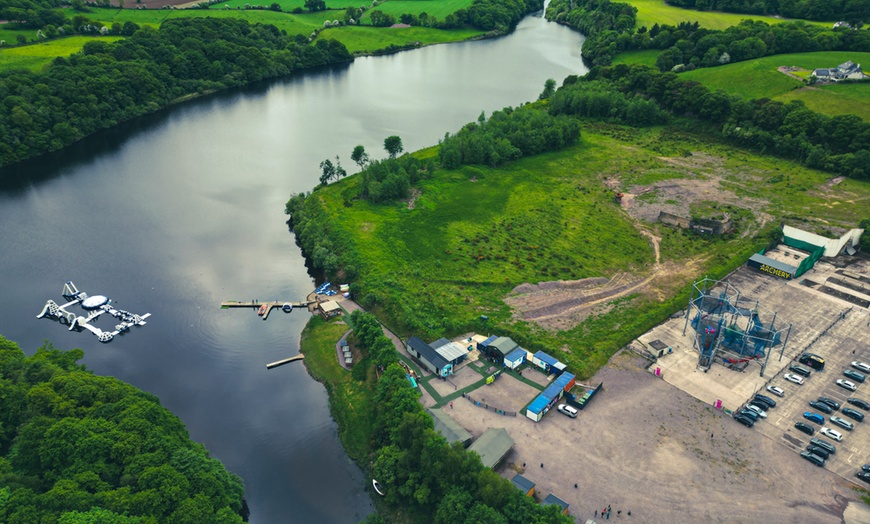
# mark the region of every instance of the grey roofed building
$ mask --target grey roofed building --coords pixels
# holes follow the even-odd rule
[[[435,351],[450,362],[457,363],[467,356],[468,351],[463,344],[456,342],[450,342],[450,343],[436,347]]]
[[[508,337],[500,337],[488,345],[489,347],[497,349],[502,356],[506,356],[518,347],[518,344]]]
[[[551,493],[542,501],[542,505],[559,505],[562,509],[562,513],[566,515],[569,505],[568,503]]]
[[[829,69],[825,68],[818,68],[820,69],[815,69],[812,73],[813,76],[819,77],[823,77],[825,78],[830,76],[830,72]]]
[[[406,346],[409,353],[419,359],[428,369],[434,373],[440,374],[442,369],[444,369],[449,363],[430,346],[421,339],[417,337],[411,337],[408,341]]]
[[[439,432],[444,436],[448,443],[461,442],[463,446],[467,447],[474,437],[448,414],[439,409],[432,410],[428,408],[426,411],[432,416],[433,420],[434,429]]]
[[[513,446],[514,442],[507,432],[504,428],[490,428],[479,437],[467,450],[474,451],[480,455],[482,463],[486,467],[493,468],[500,462]]]
[[[516,474],[511,480],[511,481],[515,487],[525,494],[531,496],[536,485],[534,482],[526,478],[520,474]]]
[[[433,349],[437,349],[445,345],[450,344],[449,340],[443,337],[435,341],[430,344],[429,344]]]

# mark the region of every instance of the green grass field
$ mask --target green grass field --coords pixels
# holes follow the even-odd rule
[[[681,21],[698,22],[704,27],[712,29],[724,29],[737,24],[742,20],[747,19],[764,21],[770,24],[785,22],[789,20],[765,16],[728,13],[709,11],[697,11],[667,5],[663,0],[626,0],[629,4],[633,5],[638,9],[637,16],[637,27],[645,26],[649,28],[656,24],[678,25]],[[806,23],[831,27],[829,22],[813,22],[809,21]]]
[[[52,61],[57,56],[68,56],[81,50],[85,43],[96,38],[106,41],[116,41],[120,37],[98,37],[74,36],[70,37],[52,40],[30,45],[4,49],[0,49],[0,71],[15,69],[25,69],[36,70],[40,69]]]
[[[417,27],[403,28],[376,28],[368,26],[343,26],[345,27],[325,29],[319,34],[318,38],[331,38],[341,42],[353,53],[366,53],[385,48],[390,45],[402,46],[411,42],[419,42],[424,45],[462,41],[485,33],[481,31],[472,29],[444,30]]]
[[[369,307],[400,333],[434,338],[472,331],[507,334],[530,349],[564,348],[568,351],[566,358],[582,376],[595,371],[617,349],[677,309],[686,282],[670,282],[659,296],[671,297],[663,302],[630,295],[607,312],[563,332],[545,332],[534,325],[516,321],[502,299],[520,283],[592,277],[611,277],[619,271],[642,275],[652,266],[653,249],[624,212],[613,204],[612,193],[600,181],[605,176],[619,176],[622,189],[668,179],[721,177],[723,186],[733,192],[738,203],[745,197],[766,202],[762,209],[776,217],[786,214],[810,216],[852,226],[865,215],[866,205],[832,206],[834,200],[870,203],[870,184],[847,181],[827,193],[821,190],[830,175],[771,157],[756,155],[671,128],[641,130],[600,125],[585,129],[581,144],[565,150],[520,160],[498,169],[470,165],[454,171],[441,171],[421,184],[422,194],[411,211],[405,203],[376,206],[353,198],[357,191],[357,177],[350,177],[312,194],[327,209],[329,223],[353,240],[348,250],[359,254],[355,263],[362,276],[357,280],[373,302]],[[705,239],[648,223],[662,238],[662,259],[682,266],[689,257],[698,257],[701,274],[721,275],[744,261],[760,242],[751,238]],[[702,151],[715,160],[692,169],[680,164],[694,161],[685,151]],[[668,157],[687,158],[675,164]],[[649,200],[662,198],[653,192]]]
[[[797,99],[802,100],[813,110],[830,115],[847,114],[856,114],[866,120],[870,120],[870,83],[835,85],[809,89],[800,89],[805,85],[800,81],[777,71],[777,66],[795,66],[810,70],[821,67],[835,66],[848,60],[858,63],[870,63],[870,52],[817,52],[782,55],[777,55],[711,68],[703,68],[681,74],[681,77],[697,81],[712,89],[720,89],[749,98],[768,98],[785,101]],[[751,81],[734,81],[751,77]]]
[[[300,350],[305,356],[305,364],[313,377],[323,383],[330,391],[330,411],[339,426],[343,444],[348,455],[356,460],[365,460],[372,429],[371,424],[374,417],[374,405],[367,401],[373,391],[370,383],[354,380],[350,372],[342,368],[337,361],[335,345],[349,326],[339,319],[328,322],[315,314],[307,324],[301,336],[302,346]],[[289,365],[299,365],[297,362]]]
[[[468,8],[471,4],[471,0],[389,0],[373,8],[397,17],[405,13],[418,15],[423,12],[436,17],[440,20],[460,9]]]

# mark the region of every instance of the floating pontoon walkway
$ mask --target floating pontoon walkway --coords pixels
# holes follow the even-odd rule
[[[299,308],[308,308],[308,306],[317,301],[304,301],[300,302],[284,301],[264,301],[253,300],[249,301],[227,301],[221,302],[221,309],[234,308],[250,308],[259,310],[263,308],[263,312],[259,313],[265,321],[273,308],[280,308],[284,311],[289,313],[292,309]]]
[[[305,357],[302,355],[298,355],[293,357],[281,360],[267,364],[266,367],[267,369],[271,369],[294,361],[301,360]]]

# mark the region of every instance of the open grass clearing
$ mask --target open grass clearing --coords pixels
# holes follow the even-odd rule
[[[472,0],[440,0],[436,1],[428,0],[388,0],[373,8],[394,16],[398,17],[403,14],[413,14],[418,15],[424,12],[441,20],[460,9],[467,9],[471,4]]]
[[[51,40],[25,46],[4,49],[0,50],[0,71],[15,69],[23,69],[38,70],[51,62],[56,56],[69,56],[81,50],[85,43],[99,37],[103,41],[116,41],[121,37],[102,37],[74,36],[72,37]]]
[[[681,22],[699,22],[701,26],[711,29],[724,29],[739,24],[743,19],[759,20],[771,24],[786,22],[791,20],[767,16],[692,10],[667,5],[663,0],[628,0],[628,3],[638,8],[637,17],[637,27],[645,26],[649,28],[656,24],[677,25]],[[807,21],[808,24],[830,27],[832,23]]]
[[[653,49],[646,50],[632,51],[619,53],[613,58],[612,63],[613,65],[624,64],[635,64],[646,65],[650,67],[655,67],[656,59],[663,50]]]
[[[866,120],[870,120],[870,82],[819,86],[803,89],[804,83],[776,70],[780,66],[795,66],[810,70],[822,67],[833,67],[848,60],[858,63],[870,63],[870,52],[813,52],[770,56],[711,68],[703,68],[681,73],[681,77],[699,82],[711,89],[719,89],[748,98],[770,98],[786,102],[795,99],[803,100],[810,109],[829,115],[855,114]],[[734,80],[752,78],[751,82]]]
[[[586,126],[581,144],[564,150],[521,160],[498,169],[476,166],[441,172],[425,182],[413,210],[403,203],[376,206],[355,199],[357,180],[352,176],[312,195],[324,205],[331,223],[351,239],[362,286],[372,297],[370,308],[399,333],[434,338],[470,331],[508,334],[529,349],[566,350],[559,358],[570,362],[582,377],[594,372],[620,347],[679,307],[687,285],[699,275],[725,275],[768,241],[752,237],[760,230],[775,227],[782,215],[801,215],[843,226],[855,225],[870,202],[870,185],[850,180],[828,187],[829,175],[786,161],[737,149],[678,127],[637,129],[599,124]],[[572,319],[559,329],[545,330],[503,302],[519,284],[590,278],[612,279],[613,298],[579,313],[569,296],[558,305]],[[659,209],[689,216],[693,200],[735,206],[743,215],[743,231],[730,238],[701,238],[655,223]],[[613,199],[613,191],[648,192],[649,198],[636,200],[633,208],[623,209]],[[660,238],[661,268],[656,266],[653,246],[646,233]]]
[[[336,28],[324,29],[317,38],[331,38],[343,43],[351,53],[368,53],[386,48],[391,45],[402,46],[419,41],[423,45],[463,41],[483,35],[483,31],[471,29],[445,30],[417,27],[401,28],[376,28],[369,26],[345,26]]]

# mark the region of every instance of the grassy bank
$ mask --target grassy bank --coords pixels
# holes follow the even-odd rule
[[[341,337],[350,327],[340,319],[335,319],[328,322],[316,315],[311,317],[301,336],[301,351],[305,356],[304,362],[310,374],[327,388],[330,399],[330,411],[339,428],[339,433],[344,447],[348,455],[355,460],[364,460],[369,452],[373,425],[374,406],[369,400],[373,390],[372,383],[354,380],[350,372],[344,369],[338,364],[335,345]]]
[[[79,36],[70,37],[41,42],[36,44],[0,50],[0,72],[15,69],[22,69],[39,70],[51,62],[57,56],[68,56],[80,51],[85,44],[97,37]],[[98,37],[102,41],[115,41],[121,39],[118,37]]]
[[[709,11],[699,11],[667,5],[663,0],[627,0],[627,2],[637,8],[637,27],[645,26],[649,28],[656,24],[662,25],[666,24],[675,26],[682,22],[699,22],[701,26],[711,29],[723,29],[737,24],[744,19],[763,21],[770,24],[783,23],[791,20],[776,17]],[[807,21],[808,24],[830,27],[831,23]]]

